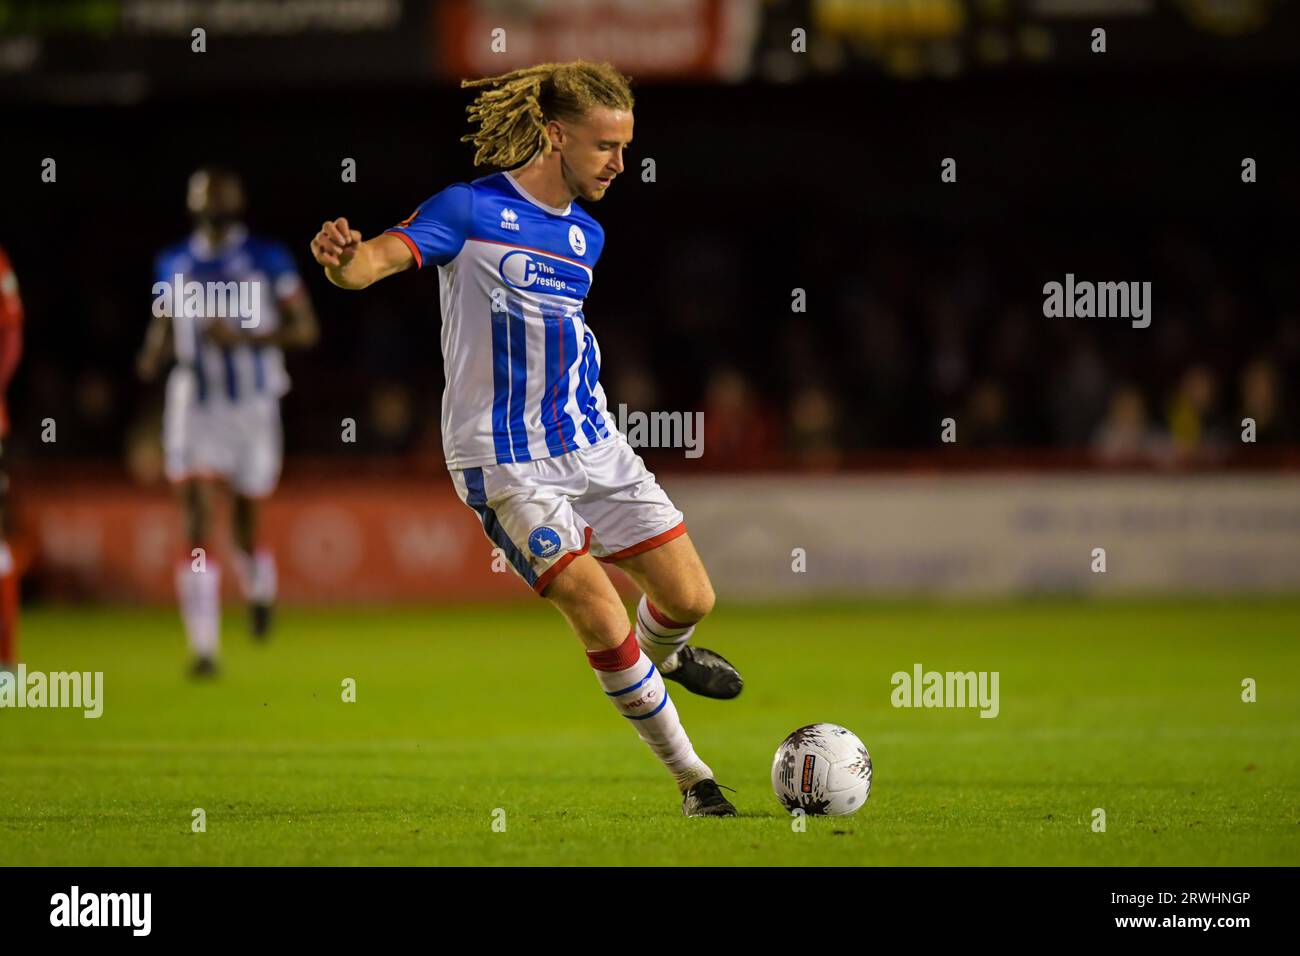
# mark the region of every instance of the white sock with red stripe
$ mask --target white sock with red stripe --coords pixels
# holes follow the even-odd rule
[[[713,778],[713,772],[695,753],[658,669],[642,651],[632,632],[619,647],[600,651],[587,651],[588,659],[607,695],[620,713],[632,722],[641,738],[674,776],[680,790],[684,792],[700,780]]]
[[[175,583],[189,648],[199,658],[214,658],[219,646],[220,624],[220,565],[210,556],[205,557],[201,570],[195,570],[195,560],[187,555],[178,562],[175,569]]]
[[[277,592],[277,572],[273,553],[268,548],[258,548],[251,554],[235,548],[236,566],[242,592],[250,603],[265,605],[274,604]]]
[[[665,673],[671,673],[677,663],[673,657],[678,649],[686,644],[694,633],[695,623],[687,624],[673,621],[649,601],[647,595],[643,594],[637,608],[636,634],[638,643],[647,656]]]

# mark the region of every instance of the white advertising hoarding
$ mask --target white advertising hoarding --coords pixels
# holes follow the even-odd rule
[[[923,476],[665,478],[665,486],[686,515],[688,529],[703,555],[718,594],[734,598],[786,598],[807,595],[995,595],[1037,593],[1140,594],[1275,592],[1300,590],[1300,475],[1182,476],[1019,475]]]

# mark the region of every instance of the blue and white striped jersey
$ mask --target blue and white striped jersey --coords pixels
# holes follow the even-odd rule
[[[180,295],[186,308],[171,311],[178,368],[193,376],[192,396],[204,405],[234,405],[261,396],[280,397],[288,391],[290,385],[281,349],[274,346],[221,347],[205,339],[202,332],[210,322],[225,322],[239,329],[243,321],[240,308],[257,321],[246,329],[255,333],[276,331],[280,321],[278,300],[293,296],[302,285],[290,252],[279,243],[250,236],[241,224],[230,228],[219,246],[214,247],[198,231],[189,239],[165,249],[155,260],[155,281],[174,289],[178,274],[184,290],[202,289],[203,297]],[[167,301],[172,303],[174,292],[167,291]]]
[[[427,200],[405,221],[388,231],[406,243],[420,267],[438,265],[442,319],[441,337],[446,383],[442,406],[442,434],[447,467],[451,470],[548,458],[600,443],[616,432],[599,380],[600,349],[581,309],[605,240],[602,227],[573,202],[561,209],[545,205],[525,192],[509,173],[501,172],[467,183],[455,183]]]

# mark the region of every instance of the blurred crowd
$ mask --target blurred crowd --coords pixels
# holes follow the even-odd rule
[[[863,250],[857,271],[830,275],[835,250],[814,248],[806,255],[808,312],[782,314],[782,290],[772,289],[740,310],[728,307],[748,280],[740,265],[753,259],[709,236],[680,250],[674,274],[698,277],[687,286],[703,290],[653,325],[661,349],[637,335],[611,361],[610,399],[648,408],[698,407],[705,412],[706,456],[743,466],[778,459],[835,465],[866,453],[942,449],[943,421],[952,418],[957,449],[1065,450],[1113,464],[1223,460],[1247,445],[1300,446],[1295,389],[1300,383],[1300,316],[1294,272],[1280,245],[1267,260],[1234,261],[1221,247],[1172,233],[1157,237],[1140,255],[1129,249],[1098,258],[1094,279],[1144,279],[1153,283],[1154,318],[1149,328],[1135,329],[1124,319],[1044,317],[1041,283],[1062,278],[1029,240],[1010,240],[1002,249],[972,241],[939,252],[926,238],[881,240]]]
[[[1267,449],[1300,449],[1300,281],[1289,231],[1300,203],[1295,124],[1283,122],[1294,69],[1229,75],[1159,71],[1150,75],[1057,73],[936,83],[647,84],[626,175],[591,212],[607,235],[584,312],[602,347],[601,378],[612,410],[704,413],[704,456],[658,455],[653,467],[850,466],[873,463],[1046,458],[1107,463],[1248,462]],[[287,358],[294,387],[282,405],[287,456],[347,469],[441,464],[438,284],[434,268],[392,277],[358,293],[333,288],[309,259],[308,241],[325,216],[344,215],[368,237],[398,221],[431,192],[482,173],[459,142],[467,97],[456,85],[401,85],[347,113],[339,137],[366,165],[362,182],[341,182],[336,156],[315,137],[343,120],[313,90],[272,88],[263,96],[152,97],[129,107],[16,111],[22,141],[75,158],[94,155],[52,189],[15,189],[5,196],[8,249],[26,302],[26,349],[8,398],[14,428],[5,449],[9,462],[95,462],[157,476],[162,387],[141,385],[132,371],[149,316],[154,256],[186,234],[185,179],[198,164],[221,160],[246,178],[251,232],[284,243],[296,258],[321,321],[320,345]],[[1085,282],[1151,282],[1151,320],[1045,317],[1043,287],[1070,274]],[[960,182],[940,183],[937,156],[962,156]],[[1239,163],[1248,149],[1260,155],[1260,182],[1243,183]],[[1077,118],[1097,114],[1107,122],[1082,142]],[[212,144],[211,115],[239,114]],[[356,442],[343,441],[343,420],[356,421]],[[47,439],[44,422],[57,421],[57,442]],[[151,163],[140,166],[138,144],[147,143]]]
[[[1074,260],[1040,251],[1040,238],[1008,232],[1002,246],[980,239],[935,243],[925,235],[878,237],[852,249],[812,240],[777,274],[752,275],[756,239],[736,231],[713,231],[674,242],[656,283],[648,283],[633,249],[603,259],[586,315],[603,348],[602,378],[612,410],[704,412],[704,467],[849,466],[857,456],[886,452],[1001,449],[1083,451],[1101,463],[1160,462],[1240,454],[1249,417],[1257,446],[1300,445],[1295,404],[1300,377],[1300,323],[1293,270],[1279,245],[1273,255],[1229,254],[1206,238],[1170,232],[1076,270],[1098,279],[1142,279],[1153,283],[1153,321],[1139,330],[1123,319],[1045,318],[1041,284],[1061,279]],[[290,359],[295,385],[283,408],[289,455],[404,457],[440,462],[439,401],[442,386],[436,284],[432,271],[350,295],[327,286],[302,262],[325,326],[320,349]],[[41,320],[41,302],[29,304],[34,337],[10,403],[16,414],[14,442],[30,456],[48,416],[70,440],[40,446],[38,456],[126,459],[142,478],[157,474],[160,392],[133,381],[130,362],[146,316],[121,314],[115,301],[86,294],[75,348]],[[340,442],[340,421],[357,420],[357,442]],[[955,422],[955,445],[941,442],[944,419]],[[804,289],[805,311],[793,311],[795,287]]]

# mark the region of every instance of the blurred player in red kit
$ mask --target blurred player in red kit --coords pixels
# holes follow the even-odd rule
[[[3,441],[8,437],[9,423],[6,397],[8,388],[22,352],[22,329],[23,311],[16,278],[5,251],[0,247],[0,457],[3,452]],[[17,572],[7,539],[7,505],[8,477],[0,466],[0,669],[11,669],[17,662],[18,589]]]

